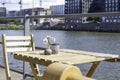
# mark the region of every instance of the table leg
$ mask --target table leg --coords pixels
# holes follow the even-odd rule
[[[34,76],[35,80],[40,80],[39,73],[40,75],[39,69],[37,64],[31,63],[30,64],[32,71],[32,72]]]
[[[100,61],[98,62],[94,62],[87,74],[86,76],[88,77],[92,77],[93,74],[100,63]]]

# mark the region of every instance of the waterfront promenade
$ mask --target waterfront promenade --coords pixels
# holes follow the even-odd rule
[[[12,80],[22,80],[23,77],[22,74],[15,72],[11,71]],[[0,75],[0,80],[6,80],[5,71],[5,69],[0,67],[0,72],[2,72]],[[26,80],[33,80],[33,78],[29,77],[27,77]]]

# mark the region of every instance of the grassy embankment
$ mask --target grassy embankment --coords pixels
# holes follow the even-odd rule
[[[23,30],[25,28],[23,26],[19,26],[20,20],[18,19],[11,20],[7,19],[0,19],[0,30]]]
[[[0,30],[23,30],[25,28],[22,26],[14,25],[10,25],[8,26],[0,26]]]

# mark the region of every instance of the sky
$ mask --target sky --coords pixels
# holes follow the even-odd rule
[[[6,2],[7,3],[3,6],[7,8],[7,10],[10,10],[8,11],[13,10],[20,10],[20,5],[18,4],[19,0],[0,0],[0,7],[3,7],[2,3]],[[37,7],[40,7],[40,0],[22,0],[23,3],[22,8],[23,9],[35,7],[33,8]],[[49,8],[50,5],[59,5],[64,4],[64,0],[42,0],[42,7],[47,8]],[[34,4],[33,5],[33,3],[34,3]]]

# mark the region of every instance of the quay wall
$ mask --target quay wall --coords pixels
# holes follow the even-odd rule
[[[36,30],[62,30],[77,31],[96,31],[111,32],[120,32],[120,23],[99,23],[101,24],[95,23],[84,23],[86,24],[82,23],[76,23],[78,24],[72,23],[67,24],[61,23],[59,23],[53,26],[50,26],[50,23],[44,23],[44,25],[40,26],[37,27]]]

